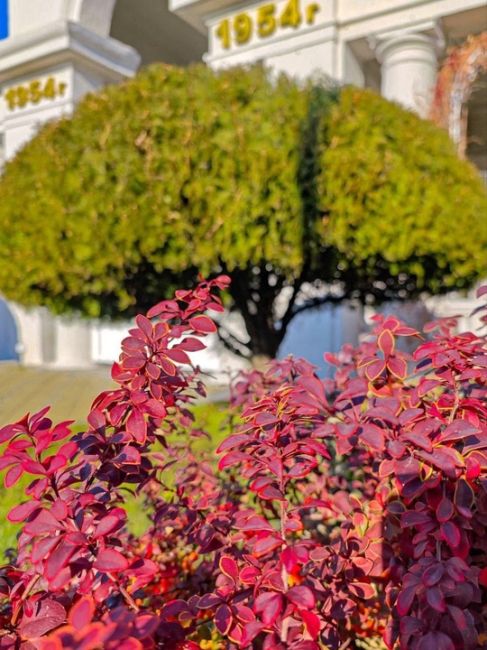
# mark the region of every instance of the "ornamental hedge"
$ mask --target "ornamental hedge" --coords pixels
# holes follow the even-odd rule
[[[0,186],[0,292],[21,303],[46,305],[56,312],[78,312],[88,316],[129,317],[178,285],[196,279],[196,269],[207,275],[225,272],[233,278],[228,307],[241,313],[248,337],[219,327],[226,344],[241,354],[275,354],[295,313],[322,302],[350,299],[372,302],[470,286],[485,270],[487,197],[479,176],[469,163],[458,160],[446,133],[367,90],[296,84],[284,76],[272,81],[262,67],[214,72],[202,65],[183,69],[159,65],[144,70],[134,79],[84,98],[71,117],[46,125],[6,167]],[[309,282],[320,286],[310,299]]]
[[[392,316],[375,318],[373,330],[357,349],[347,346],[338,354],[325,357],[336,369],[333,379],[320,380],[309,362],[292,357],[240,375],[232,386],[230,433],[220,444],[218,465],[193,444],[206,433],[194,425],[188,403],[206,394],[198,372],[190,363],[191,353],[205,347],[202,339],[217,328],[205,311],[222,312],[218,291],[229,284],[223,275],[192,290],[182,290],[138,317],[111,372],[117,386],[100,394],[93,402],[84,431],[73,435],[70,421],[53,424],[46,409],[0,428],[0,465],[7,490],[23,477],[29,480],[24,499],[9,512],[8,521],[22,526],[17,546],[0,570],[0,648],[7,650],[378,650],[477,650],[487,643],[486,603],[487,599],[487,339],[473,332],[455,333],[455,318],[428,326],[429,341]],[[145,533],[137,537],[128,532],[126,507],[135,492],[150,522]],[[403,337],[418,342],[412,357],[400,350]]]

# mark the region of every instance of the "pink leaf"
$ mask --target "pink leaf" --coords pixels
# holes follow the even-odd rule
[[[25,520],[35,511],[41,506],[40,502],[36,500],[32,500],[34,501],[29,501],[14,507],[10,511],[7,516],[8,520],[13,523],[17,523]]]
[[[248,443],[251,439],[248,434],[234,434],[225,439],[217,448],[217,453],[221,453],[235,447],[241,446],[241,443]]]
[[[217,331],[216,326],[212,319],[207,316],[203,315],[199,315],[189,319],[189,323],[192,329],[197,332],[204,333],[213,333]]]
[[[136,316],[135,320],[138,327],[144,334],[147,340],[151,340],[153,332],[153,327],[151,321],[146,317],[141,314]]]
[[[27,523],[24,529],[28,534],[36,536],[45,533],[52,533],[58,530],[62,530],[63,526],[57,520],[48,510],[41,510],[33,520]]]
[[[286,595],[288,599],[294,604],[301,608],[312,609],[315,605],[315,598],[313,593],[310,588],[303,585],[299,585],[291,588]]]
[[[390,331],[386,329],[380,333],[379,338],[378,336],[377,344],[379,348],[383,353],[385,357],[389,357],[394,351],[395,344],[394,337]]]
[[[206,348],[205,344],[200,340],[193,337],[187,337],[182,340],[178,345],[178,347],[189,352],[193,352],[200,351]]]
[[[283,607],[283,601],[282,597],[279,593],[271,592],[263,592],[256,598],[254,606],[255,611],[262,614],[262,620],[266,626],[272,626],[282,611]]]
[[[125,571],[128,567],[128,560],[119,552],[110,548],[99,550],[95,563],[94,561],[94,567],[103,572],[108,573],[114,571]]]
[[[111,532],[115,529],[118,528],[123,521],[120,517],[112,514],[109,514],[102,519],[98,524],[93,535],[93,538],[96,539],[104,536]]]
[[[229,577],[236,582],[238,579],[238,573],[239,573],[237,564],[234,559],[229,556],[222,556],[219,562],[219,566],[222,573]]]
[[[10,468],[7,472],[5,476],[4,483],[6,488],[9,488],[16,484],[21,477],[23,473],[23,469],[21,465],[15,465]]]
[[[368,583],[355,581],[348,584],[348,588],[352,594],[358,597],[366,600],[375,597],[376,593],[372,585]]]
[[[373,361],[366,366],[365,372],[366,376],[370,381],[374,381],[384,372],[386,365],[384,361],[378,359]]]

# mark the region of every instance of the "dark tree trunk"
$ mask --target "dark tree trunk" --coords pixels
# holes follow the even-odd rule
[[[275,301],[282,287],[282,282],[263,267],[243,270],[239,270],[232,272],[232,283],[230,287],[230,293],[234,302],[235,310],[241,314],[249,340],[245,344],[249,351],[247,357],[252,358],[274,358],[277,354],[284,333],[276,326],[275,307]]]

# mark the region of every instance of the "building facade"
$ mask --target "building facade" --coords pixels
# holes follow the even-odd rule
[[[286,0],[247,2],[227,0],[135,0],[0,0],[0,163],[11,158],[43,122],[71,112],[81,97],[90,91],[133,75],[140,66],[156,61],[182,65],[201,59],[214,68],[262,61],[277,72],[282,71],[301,79],[311,75],[324,76],[336,81],[371,88],[426,117],[430,112],[438,71],[450,49],[487,30],[487,6],[484,0]],[[20,358],[25,364],[50,364],[60,366],[80,366],[113,360],[127,325],[113,326],[54,317],[43,309],[29,310],[3,300],[0,304],[0,359]],[[482,73],[481,66],[472,79],[468,94],[468,113],[464,111],[467,137],[466,155],[487,175],[487,70]],[[331,347],[336,348],[346,339],[354,338],[360,329],[361,315],[346,307],[313,314],[307,326],[328,332]],[[430,303],[442,314],[469,313],[472,302],[454,297]],[[293,349],[293,331],[284,349]]]

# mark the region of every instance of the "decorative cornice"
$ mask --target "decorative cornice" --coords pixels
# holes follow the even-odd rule
[[[0,44],[0,83],[15,77],[44,68],[46,64],[53,65],[61,63],[77,58],[97,67],[116,78],[133,76],[139,65],[141,57],[135,49],[112,38],[105,38],[78,24],[68,21],[57,21],[37,30],[9,38]]]

